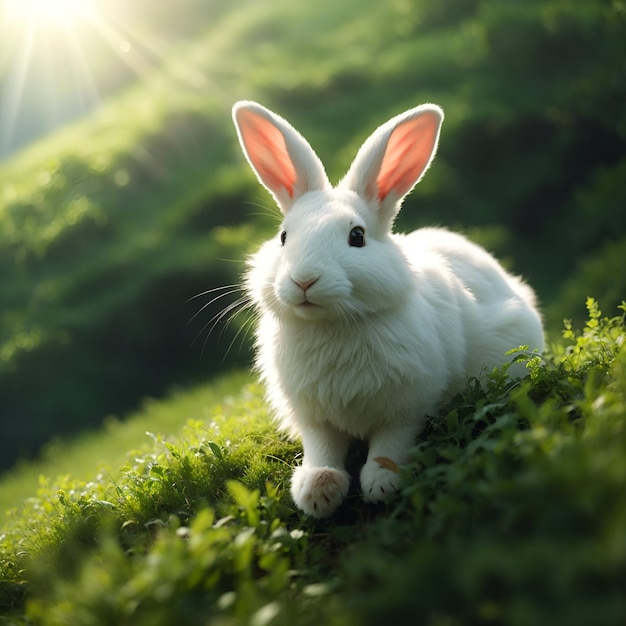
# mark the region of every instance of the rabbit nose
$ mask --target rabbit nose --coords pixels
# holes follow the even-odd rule
[[[318,281],[318,277],[313,279],[301,280],[292,279],[295,284],[297,285],[305,292],[314,284]]]

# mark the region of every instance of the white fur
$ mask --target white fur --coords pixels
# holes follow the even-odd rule
[[[395,117],[375,131],[359,151],[346,177],[332,189],[321,163],[305,139],[283,119],[253,102],[236,103],[233,113],[242,147],[259,180],[273,193],[284,215],[285,246],[278,237],[265,243],[250,261],[245,286],[259,314],[256,364],[267,387],[269,399],[283,427],[302,438],[305,459],[292,478],[292,495],[299,509],[317,517],[329,516],[343,500],[350,484],[343,462],[352,436],[369,440],[369,454],[360,476],[364,499],[378,502],[397,488],[398,474],[388,468],[403,464],[425,421],[448,395],[463,389],[469,377],[476,377],[507,360],[504,353],[523,344],[541,350],[543,346],[542,324],[532,289],[505,271],[491,255],[462,236],[443,229],[427,228],[405,235],[389,232],[402,199],[427,170],[436,150],[443,113],[436,105],[423,105]],[[365,246],[352,248],[347,241],[355,225],[365,230]]]

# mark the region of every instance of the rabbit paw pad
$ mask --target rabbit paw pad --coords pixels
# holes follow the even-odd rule
[[[330,467],[306,467],[299,466],[293,473],[291,485],[291,493],[296,505],[307,514],[317,518],[323,518],[332,514],[346,496],[348,491],[350,480],[348,473],[343,470]]]

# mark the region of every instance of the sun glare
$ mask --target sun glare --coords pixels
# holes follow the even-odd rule
[[[76,21],[87,16],[93,8],[93,0],[4,0],[3,4],[7,15],[11,19],[31,23],[35,23],[51,25],[65,25]]]
[[[149,8],[142,2],[136,12],[128,11],[136,0],[126,0],[127,4],[102,0],[0,0],[0,161],[17,149],[45,133],[99,106],[107,95],[128,82],[131,75],[144,76],[157,64],[168,57],[168,42],[155,37],[142,23]]]

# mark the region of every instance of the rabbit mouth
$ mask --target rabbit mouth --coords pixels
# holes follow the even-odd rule
[[[306,320],[318,320],[320,316],[325,317],[325,308],[322,306],[306,299],[293,307],[293,311],[297,317]]]
[[[298,306],[303,307],[317,307],[320,306],[312,302],[307,299],[305,299],[305,300],[298,305]]]

